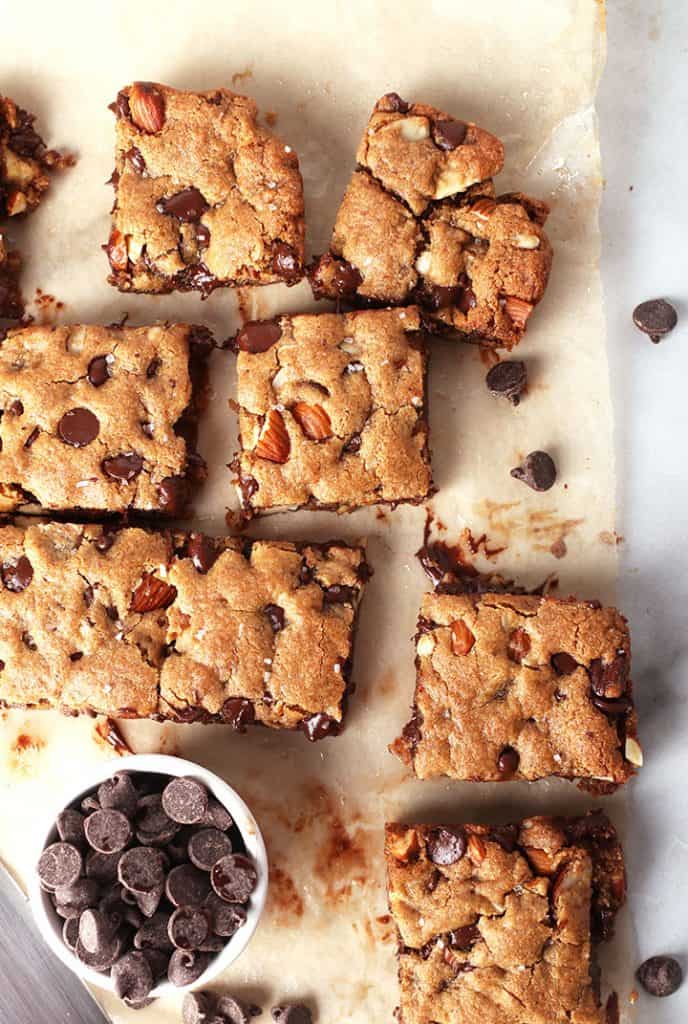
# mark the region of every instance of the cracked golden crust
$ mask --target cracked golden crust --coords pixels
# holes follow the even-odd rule
[[[118,116],[116,127],[116,198],[112,216],[113,237],[122,238],[129,260],[123,268],[114,266],[110,281],[123,291],[158,292],[192,288],[209,289],[218,285],[266,284],[287,279],[291,284],[302,275],[304,248],[304,216],[303,189],[297,156],[291,148],[258,124],[255,101],[223,89],[201,93],[185,92],[154,83],[164,105],[164,124],[156,134],[140,130],[129,116]],[[209,208],[191,223],[156,209],[158,202],[189,188],[198,189]],[[288,273],[273,264],[277,245],[287,246],[294,259]],[[208,231],[208,243],[198,244],[197,225]],[[193,272],[200,270],[204,282],[194,281]],[[130,97],[132,87],[126,87],[119,96]]]
[[[423,500],[431,487],[424,391],[426,357],[420,331],[420,318],[416,308],[352,313],[290,316],[280,317],[281,338],[264,353],[238,352],[238,399],[240,410],[239,488],[247,508],[257,511],[287,506],[328,507],[348,509],[367,504]],[[271,410],[278,410],[289,438],[288,458],[281,464],[255,453]],[[299,403],[324,410],[330,435],[322,439],[309,438],[298,419]]]
[[[160,485],[168,478],[184,477],[188,467],[187,443],[173,428],[196,398],[189,369],[193,328],[182,324],[161,324],[142,328],[87,326],[33,327],[10,330],[0,348],[0,405],[3,411],[0,423],[0,482],[6,492],[15,491],[15,502],[5,505],[4,512],[31,501],[31,495],[42,508],[60,510],[79,508],[121,511],[130,508],[149,510],[164,508]],[[57,429],[64,414],[74,409],[86,409],[96,416],[99,425],[98,436],[82,448],[63,442]],[[102,461],[122,453],[135,453],[143,459],[142,470],[129,482],[106,475]],[[107,360],[107,380],[94,387],[88,367],[99,357]]]
[[[604,1015],[596,996],[591,974],[591,914],[603,896],[600,886],[606,884],[617,893],[609,907],[612,916],[624,898],[623,858],[613,830],[605,819],[599,851],[593,842],[577,842],[570,837],[582,823],[584,831],[594,816],[581,819],[532,818],[500,830],[477,825],[443,826],[462,837],[465,852],[451,864],[433,862],[433,843],[442,826],[387,824],[385,836],[389,905],[399,933],[400,1024],[522,1024],[541,1024],[556,1020],[569,1020],[581,1024],[603,1024]]]
[[[592,603],[500,594],[470,595],[425,594],[417,637],[415,723],[394,746],[395,752],[411,763],[418,778],[445,776],[469,780],[536,779],[554,775],[612,785],[624,784],[635,771],[626,755],[626,739],[636,736],[636,718],[626,677],[630,663],[630,639],[626,620],[613,608],[602,608]],[[623,716],[611,716],[594,703],[590,677],[598,660],[602,668],[616,664],[619,668],[610,698],[628,701],[630,710]],[[500,755],[507,747],[516,752],[519,761],[515,771],[500,771]],[[554,667],[562,667],[561,653],[570,657],[563,674]]]
[[[341,544],[309,545],[256,541],[245,554],[241,540],[216,540],[216,557],[205,573],[198,571],[187,546],[188,536],[126,528],[107,535],[99,526],[51,523],[0,529],[0,662],[0,703],[8,706],[57,708],[70,713],[92,712],[120,717],[148,717],[186,721],[232,721],[225,704],[235,698],[251,703],[256,721],[275,728],[294,728],[321,714],[336,723],[342,722],[356,613],[365,579],[363,550]],[[151,574],[166,596],[148,609],[136,597],[143,579]],[[13,589],[12,572],[22,556],[29,560],[33,575],[24,590]],[[283,628],[275,631],[266,609],[270,605],[283,610]]]

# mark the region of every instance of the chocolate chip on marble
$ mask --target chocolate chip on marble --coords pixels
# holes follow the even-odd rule
[[[556,467],[550,455],[546,452],[538,450],[528,454],[521,464],[511,470],[511,476],[523,482],[536,491],[543,492],[549,490],[555,483],[557,476]]]
[[[69,808],[63,811],[57,816],[56,823],[57,832],[61,840],[65,842],[78,845],[84,841],[84,816],[79,811]]]
[[[54,890],[60,887],[73,885],[81,876],[83,864],[82,856],[79,850],[75,845],[65,842],[57,842],[48,846],[42,853],[38,863],[38,874],[41,884],[45,889]]]
[[[506,746],[501,751],[498,757],[497,766],[500,773],[503,777],[513,776],[518,769],[520,758],[518,753],[512,746]]]
[[[130,951],[123,956],[114,964],[111,973],[115,991],[119,998],[136,1003],[141,1002],[147,998],[153,987],[153,974],[148,960],[142,951]]]
[[[213,889],[221,899],[233,903],[246,903],[257,885],[257,873],[254,865],[248,858],[240,854],[227,854],[215,863],[210,874],[210,879]]]
[[[0,570],[0,574],[4,587],[11,592],[18,593],[26,589],[30,584],[33,578],[33,568],[29,560],[25,555],[21,555],[18,559],[2,563]]]
[[[651,995],[658,997],[666,997],[671,995],[681,986],[683,979],[683,972],[681,966],[674,957],[663,955],[659,955],[650,958],[643,962],[636,972],[636,977],[644,989]]]
[[[192,906],[180,906],[172,914],[168,923],[168,935],[175,948],[187,950],[199,950],[208,937],[210,929],[208,917],[202,909]]]
[[[86,838],[90,846],[98,852],[108,854],[118,852],[125,849],[133,835],[131,825],[127,817],[120,811],[112,809],[107,809],[94,812],[86,819],[84,827]]]
[[[102,355],[92,358],[88,365],[87,377],[92,386],[97,388],[102,386],[110,377],[110,362],[112,358],[105,355]]]
[[[248,321],[238,332],[235,339],[235,345],[240,351],[255,354],[263,353],[269,350],[282,336],[282,331],[278,322],[274,320],[266,320],[264,321]]]
[[[201,992],[189,992],[185,994],[182,1006],[182,1024],[207,1024],[215,1007],[215,997],[209,992],[199,991]]]
[[[518,405],[527,384],[527,375],[526,364],[519,360],[505,360],[499,362],[489,370],[486,376],[486,385],[491,394],[497,397],[503,397],[509,400],[514,406]]]
[[[656,344],[676,326],[678,318],[675,308],[664,299],[652,299],[639,304],[633,311],[633,321],[637,328],[649,336],[652,342]]]
[[[428,857],[432,863],[442,866],[449,866],[461,860],[467,850],[467,843],[464,831],[459,828],[449,828],[443,827],[432,830],[428,838],[426,847]]]
[[[218,1001],[216,1009],[217,1017],[228,1024],[250,1024],[252,1018],[261,1014],[261,1009],[253,1004],[249,1004],[230,995],[222,995]]]
[[[206,828],[193,833],[189,840],[188,847],[189,860],[198,868],[209,872],[218,860],[227,855],[232,853],[232,843],[226,833],[215,828]]]
[[[118,866],[118,879],[126,889],[135,894],[144,894],[158,891],[165,883],[164,864],[164,857],[161,851],[155,848],[144,846],[139,846],[131,849],[122,854]]]
[[[62,441],[71,446],[78,448],[86,447],[98,436],[100,427],[99,419],[88,408],[79,407],[70,410],[63,415],[57,425],[57,432]]]
[[[238,903],[229,903],[219,897],[215,892],[211,892],[204,902],[203,906],[210,915],[212,931],[218,936],[229,937],[245,924],[247,919],[247,912],[244,906]]]
[[[303,1004],[294,1004],[291,1003],[278,1006],[272,1008],[271,1012],[273,1020],[276,1024],[312,1024],[312,1015],[310,1010]]]
[[[165,890],[167,897],[173,905],[177,907],[182,905],[201,906],[206,899],[210,891],[210,882],[207,874],[201,871],[190,863],[186,863],[172,868],[167,877],[165,885]]]
[[[204,785],[189,777],[178,777],[168,783],[162,794],[162,806],[167,815],[174,821],[183,825],[192,825],[201,822],[204,818],[208,810],[208,792]]]
[[[202,953],[177,949],[170,958],[168,969],[168,978],[171,984],[180,987],[192,984],[201,976],[208,966],[211,960],[211,955]]]
[[[452,150],[464,143],[468,129],[468,125],[462,121],[451,119],[453,120],[439,120],[434,122],[434,140],[437,146],[444,150]]]
[[[98,798],[100,805],[103,809],[111,809],[120,811],[129,818],[133,817],[136,812],[139,799],[138,793],[129,774],[125,772],[121,772],[114,775],[102,783],[98,790]]]
[[[101,464],[104,473],[109,477],[124,483],[128,483],[135,479],[141,472],[143,468],[143,458],[139,455],[132,452],[128,452],[105,458]]]

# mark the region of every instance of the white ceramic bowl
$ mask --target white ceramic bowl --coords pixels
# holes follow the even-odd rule
[[[207,985],[239,956],[248,944],[257,926],[265,904],[268,886],[268,861],[265,845],[259,828],[249,808],[235,791],[214,773],[194,763],[177,757],[153,754],[131,756],[105,762],[92,774],[87,783],[78,790],[66,793],[48,820],[47,829],[33,861],[36,865],[44,847],[59,840],[55,825],[56,817],[63,809],[76,803],[117,772],[142,773],[192,777],[203,784],[208,790],[229,812],[242,836],[248,854],[256,865],[258,880],[247,909],[247,920],[229,940],[223,950],[214,956],[204,973],[192,985],[177,987],[166,981],[160,982],[150,993],[151,998],[167,996]],[[53,951],[75,974],[94,986],[114,992],[114,986],[109,973],[99,973],[82,963],[62,941],[63,920],[56,914],[48,894],[42,890],[35,867],[29,880],[29,895],[34,916],[42,936]]]

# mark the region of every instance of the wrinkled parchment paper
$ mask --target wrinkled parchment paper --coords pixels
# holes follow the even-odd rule
[[[516,409],[487,395],[479,348],[433,341],[429,393],[434,472],[440,490],[431,507],[452,541],[467,527],[503,552],[486,563],[530,585],[555,572],[562,592],[612,599],[616,567],[612,426],[598,260],[597,215],[601,184],[594,101],[605,45],[602,5],[591,0],[433,0],[265,3],[120,0],[103,4],[34,5],[31,29],[15,14],[3,24],[3,90],[34,112],[49,142],[76,151],[79,163],[61,177],[43,206],[15,236],[27,252],[26,294],[43,289],[36,314],[68,322],[111,322],[127,311],[133,324],[166,317],[206,322],[222,338],[236,331],[241,318],[314,308],[308,286],[217,292],[203,304],[197,296],[121,296],[105,283],[110,189],[104,185],[113,167],[113,118],[106,108],[120,86],[140,77],[198,90],[224,85],[252,95],[299,155],[305,183],[310,252],[323,250],[351,168],[356,144],[376,97],[391,89],[478,122],[505,140],[507,162],[497,187],[529,191],[553,204],[548,228],[556,253],[551,283],[518,354],[528,361],[529,395]],[[383,820],[509,820],[524,814],[585,810],[592,802],[567,783],[480,785],[414,782],[385,749],[407,719],[413,688],[413,634],[421,593],[428,587],[414,555],[422,540],[425,510],[401,508],[381,515],[370,509],[344,517],[323,513],[282,514],[251,526],[253,536],[366,539],[375,573],[363,604],[354,675],[358,685],[343,736],[311,746],[303,737],[256,730],[239,737],[226,728],[125,723],[122,730],[135,752],[179,753],[216,771],[238,789],[257,815],[269,847],[272,875],[267,912],[248,950],[222,979],[224,986],[267,1006],[279,999],[303,998],[317,1009],[321,1024],[391,1022],[396,999],[394,944],[384,893],[381,834]],[[11,712],[0,719],[0,855],[22,876],[28,874],[47,806],[94,762],[112,755],[89,720],[69,720],[50,713]],[[226,465],[234,450],[235,422],[227,403],[236,381],[232,355],[217,352],[213,364],[213,397],[200,444],[212,472],[197,505],[196,527],[226,533],[225,510],[237,504]],[[537,495],[509,477],[509,469],[536,447],[551,451],[559,467],[559,482],[549,493]],[[102,999],[113,1020],[169,1024],[180,1019],[180,999],[167,1000],[135,1015],[109,996]],[[605,977],[620,988],[622,1010],[630,990],[628,923],[623,915]],[[604,801],[622,827],[625,797]]]

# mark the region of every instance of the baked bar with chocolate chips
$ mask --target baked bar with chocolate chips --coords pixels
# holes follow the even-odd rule
[[[157,83],[136,82],[121,91],[112,107],[116,115],[116,166],[111,180],[115,190],[111,235],[105,248],[111,265],[110,282],[122,291],[151,292],[194,290],[207,294],[218,286],[256,285],[277,282],[296,283],[303,275],[304,239],[303,187],[296,153],[258,123],[255,101],[222,88],[200,93],[181,91]]]
[[[32,210],[38,206],[50,183],[49,174],[54,170],[70,165],[73,161],[54,150],[48,149],[34,127],[35,117],[16,105],[13,100],[0,95],[0,216],[15,216]]]
[[[141,529],[40,522],[23,529],[10,525],[0,529],[0,704],[7,707],[56,708],[69,714],[96,713],[116,718],[149,718],[185,722],[225,722],[242,731],[253,722],[280,729],[301,729],[311,741],[339,733],[348,696],[356,612],[369,571],[363,550],[340,543],[316,544],[206,537],[195,533],[147,532]]]
[[[503,166],[503,148],[499,140],[474,124],[462,122],[426,104],[408,104],[392,92],[377,102],[357,152],[357,166],[337,215],[329,251],[311,265],[309,275],[316,297],[345,300],[360,305],[420,303],[436,330],[455,332],[464,339],[510,348],[520,340],[532,310],[544,294],[552,259],[551,247],[542,227],[549,211],[545,204],[517,192],[497,197],[491,179]]]
[[[0,348],[0,512],[53,510],[156,511],[171,515],[182,514],[191,492],[191,484],[205,475],[205,464],[195,451],[197,420],[206,396],[206,360],[213,343],[208,329],[181,324],[159,324],[137,328],[118,325],[35,326],[9,330]]]
[[[553,776],[577,780],[581,786],[603,794],[626,782],[642,762],[642,753],[636,737],[636,716],[632,700],[630,674],[630,638],[626,621],[615,608],[602,608],[599,603],[500,593],[470,594],[434,593],[424,595],[416,639],[416,691],[412,719],[392,748],[421,779],[440,776],[472,781],[532,780]]]
[[[422,502],[432,487],[424,391],[426,360],[419,310],[413,307],[351,313],[285,316],[272,321],[249,322],[238,333],[233,343],[238,351],[238,395],[241,449],[234,462],[243,509],[248,514],[290,507],[345,510],[377,503]]]
[[[388,824],[385,837],[389,906],[397,928],[400,995],[399,1024],[540,1024],[571,1020],[581,1024],[610,1024],[617,995],[609,996],[606,1011],[600,1003],[596,948],[612,934],[615,914],[625,901],[625,872],[622,852],[614,828],[604,814],[594,811],[580,818],[533,817],[511,825],[496,827],[466,824],[440,826]]]

